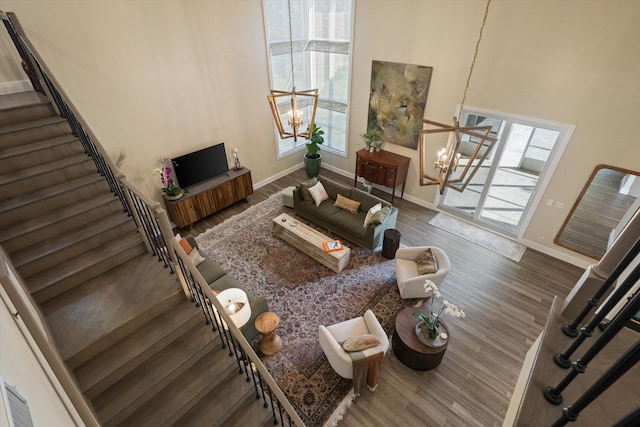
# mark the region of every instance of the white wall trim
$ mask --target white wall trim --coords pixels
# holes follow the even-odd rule
[[[6,82],[0,83],[0,95],[4,95],[23,92],[32,91],[33,89],[29,80],[21,80],[23,81]]]
[[[539,244],[539,243],[526,239],[517,240],[518,242],[530,248],[538,251],[555,258],[585,269],[589,266],[593,264],[597,263],[597,261],[590,263],[581,259],[573,257],[567,254]]]
[[[253,185],[254,190],[262,187],[278,179],[288,175],[299,169],[303,168],[305,164],[300,163],[282,171],[277,174],[271,176],[258,182]]]

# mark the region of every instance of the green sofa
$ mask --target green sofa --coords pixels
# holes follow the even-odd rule
[[[250,341],[259,334],[255,327],[255,319],[262,313],[269,311],[267,300],[263,297],[257,297],[250,293],[246,289],[242,284],[229,274],[216,262],[207,256],[203,251],[199,250],[196,240],[193,236],[187,235],[185,238],[194,250],[197,250],[205,260],[196,267],[207,282],[212,290],[222,291],[229,288],[240,288],[246,292],[251,309],[251,316],[248,322],[243,326],[239,328],[247,340]]]
[[[347,240],[372,251],[382,244],[385,230],[395,228],[399,210],[386,201],[368,193],[350,186],[346,186],[326,178],[320,176],[316,179],[322,183],[329,197],[317,207],[313,200],[309,201],[309,196],[302,192],[314,182],[301,183],[293,191],[293,203],[295,212],[299,215],[334,232]],[[368,210],[379,202],[387,213],[380,224],[370,224],[365,228],[364,223]],[[339,207],[334,206],[338,194],[360,203],[357,212],[353,213]]]

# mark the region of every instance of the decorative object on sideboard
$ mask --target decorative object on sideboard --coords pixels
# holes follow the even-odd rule
[[[310,178],[318,176],[321,166],[322,157],[320,153],[321,148],[320,145],[323,144],[324,140],[323,136],[324,132],[319,126],[314,123],[312,131],[309,128],[307,132],[309,135],[307,139],[309,141],[306,145],[307,151],[304,156],[304,164],[307,175]]]
[[[381,138],[380,134],[377,129],[373,128],[369,128],[366,133],[360,134],[363,139],[365,145],[365,149],[368,151],[373,152],[374,150],[378,152],[380,151],[384,143]]]
[[[163,187],[161,189],[164,197],[168,200],[176,200],[182,197],[187,191],[179,186],[173,179],[172,174],[171,162],[169,158],[163,158],[161,168],[155,168],[152,172],[153,175],[160,175],[160,180]]]
[[[289,34],[289,40],[291,71],[292,90],[288,91],[272,90],[268,98],[273,116],[281,139],[293,138],[295,142],[299,136],[307,140],[310,136],[309,131],[313,129],[318,99],[318,89],[314,89],[302,91],[296,91],[295,83],[292,26],[291,4],[290,0],[288,0]],[[288,117],[288,125],[292,131],[286,131],[282,121],[282,116]],[[309,117],[306,133],[303,129],[305,109]],[[286,102],[279,103],[278,98],[289,98],[290,102]]]
[[[420,186],[438,185],[440,194],[444,193],[445,188],[452,188],[462,193],[484,161],[488,156],[498,139],[488,134],[492,131],[492,126],[476,126],[468,116],[466,126],[461,127],[459,121],[462,117],[464,106],[479,48],[487,18],[491,0],[487,0],[484,16],[462,99],[457,115],[453,117],[453,123],[449,125],[425,119],[421,121],[423,128],[420,132]],[[445,148],[438,151],[434,164],[438,176],[431,176],[425,172],[426,136],[434,133],[449,133]],[[464,142],[468,142],[476,147],[468,150],[462,150],[460,145]],[[458,166],[463,166],[462,172],[456,173]]]
[[[446,299],[439,308],[434,308],[434,300],[441,296],[437,286],[431,280],[426,280],[424,285],[425,292],[432,291],[429,304],[429,315],[419,312],[415,312],[412,314],[420,319],[415,328],[418,339],[425,344],[431,343],[438,338],[440,334],[439,323],[439,318],[443,312],[448,315],[459,318],[465,318],[465,314],[463,310],[455,305],[450,303]],[[441,340],[445,340],[447,337],[441,337]]]
[[[244,169],[245,168],[241,165],[238,154],[238,147],[234,148],[232,152],[232,156],[234,160],[234,167],[233,169],[237,171],[240,170]]]

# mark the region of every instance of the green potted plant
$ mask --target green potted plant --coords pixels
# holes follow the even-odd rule
[[[304,156],[304,163],[306,174],[311,178],[319,175],[322,157],[319,151],[321,150],[320,146],[324,141],[323,134],[324,136],[324,131],[314,123],[311,131],[308,129],[309,136],[306,140],[310,141],[306,144],[307,152]]]
[[[366,151],[372,151],[372,149],[376,149],[374,150],[379,152],[383,144],[381,137],[377,129],[373,128],[369,128],[365,133],[359,135],[363,138],[365,145]]]

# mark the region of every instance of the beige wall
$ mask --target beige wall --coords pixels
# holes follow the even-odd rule
[[[108,151],[115,156],[123,148],[127,153],[123,171],[147,192],[157,194],[158,185],[149,173],[161,157],[177,155],[221,141],[239,149],[241,161],[253,170],[254,183],[264,180],[300,163],[301,153],[277,161],[272,123],[266,99],[269,88],[260,0],[169,1],[117,0],[86,1],[0,0],[0,9],[17,13],[24,27]],[[466,105],[577,125],[574,134],[542,199],[565,202],[563,210],[540,204],[523,238],[544,250],[580,257],[551,243],[593,167],[601,162],[637,170],[638,142],[634,131],[626,128],[638,114],[640,57],[634,53],[639,36],[640,0],[531,0],[525,1],[493,0]],[[358,136],[366,127],[371,60],[380,60],[434,66],[425,115],[437,121],[449,122],[462,96],[485,4],[478,0],[357,0],[349,129],[350,146],[348,159],[325,153],[325,163],[350,173],[354,171],[354,152],[363,146]],[[387,144],[386,149],[412,157],[406,194],[426,204],[434,202],[435,188],[418,186],[418,151]]]

